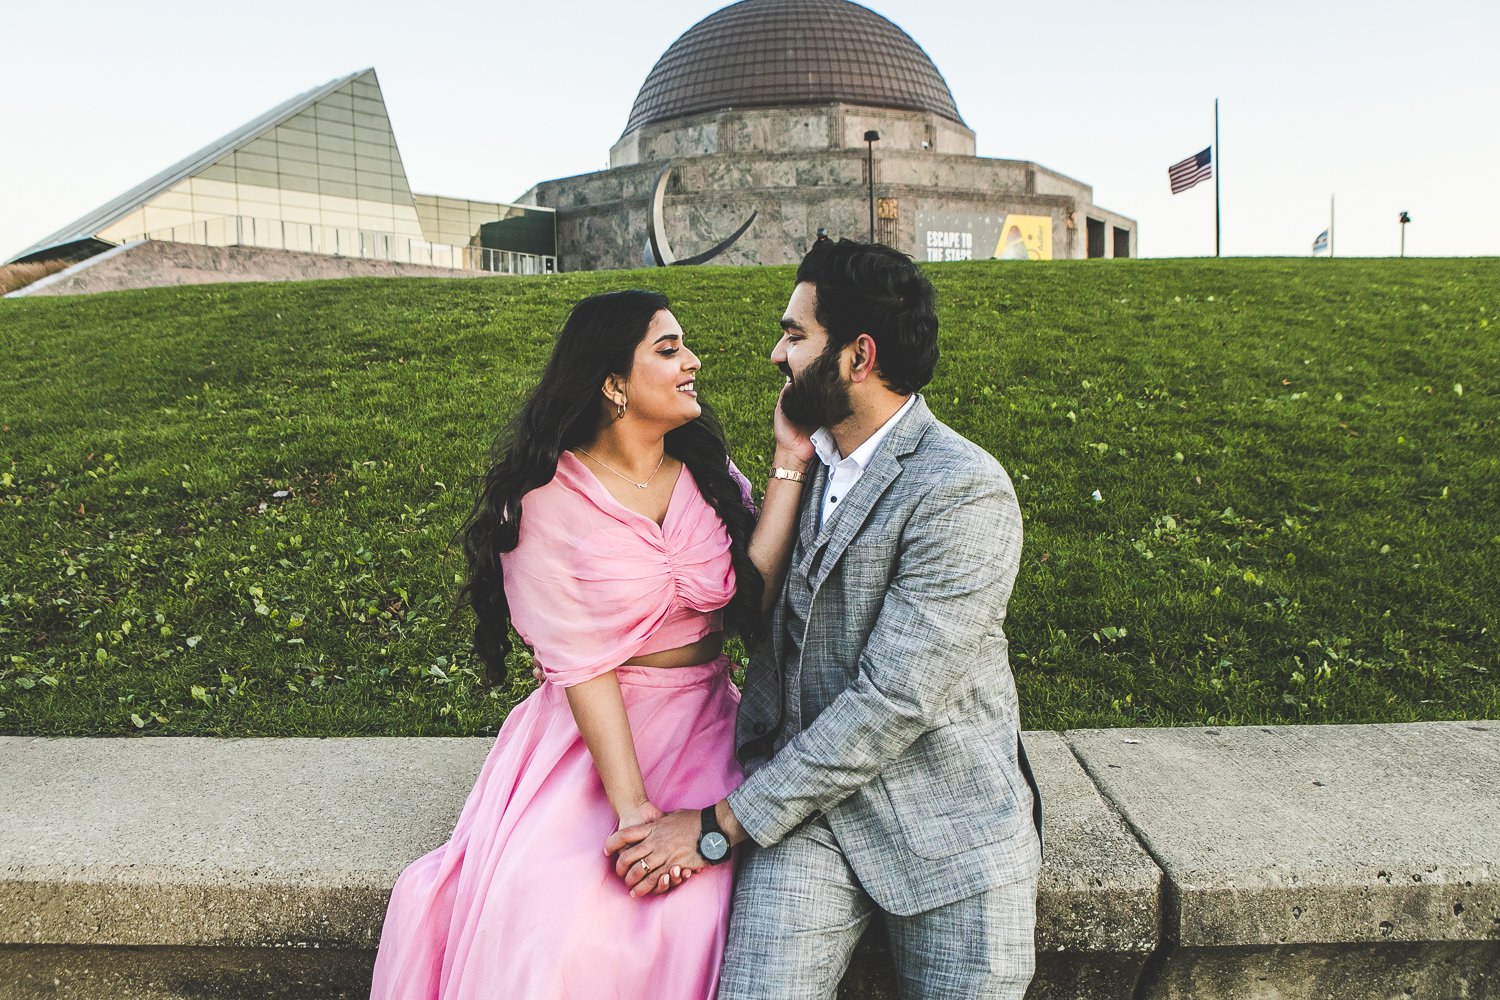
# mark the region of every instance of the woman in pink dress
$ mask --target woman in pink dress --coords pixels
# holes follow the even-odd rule
[[[731,897],[732,863],[652,872],[633,893],[617,875],[602,845],[614,830],[722,799],[742,778],[733,750],[737,695],[720,649],[725,630],[751,636],[786,570],[802,472],[813,453],[806,434],[776,413],[776,464],[793,475],[769,481],[758,520],[746,480],[729,461],[721,429],[697,399],[698,363],[663,295],[627,290],[587,298],[573,309],[538,385],[503,440],[463,534],[470,570],[464,593],[476,613],[474,647],[492,683],[504,682],[511,625],[531,649],[545,681],[508,715],[448,842],[413,862],[398,878],[390,899],[374,970],[371,1000],[711,1000],[716,990]]]

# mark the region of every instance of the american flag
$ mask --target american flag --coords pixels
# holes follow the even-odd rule
[[[1169,177],[1172,193],[1177,194],[1189,189],[1202,181],[1212,177],[1212,146],[1196,154],[1185,159],[1169,168]]]

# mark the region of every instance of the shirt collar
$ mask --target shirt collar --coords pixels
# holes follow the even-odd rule
[[[917,397],[913,393],[893,415],[849,456],[861,472],[867,467],[879,446],[895,425],[913,406]],[[835,438],[826,427],[821,427],[811,435],[810,440],[820,461],[831,469],[845,460],[839,452]]]

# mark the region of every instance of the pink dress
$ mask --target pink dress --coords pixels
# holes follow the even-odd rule
[[[563,452],[554,481],[524,496],[519,545],[501,557],[513,624],[545,672],[546,682],[510,712],[462,810],[450,840],[406,867],[393,887],[375,964],[371,1000],[711,1000],[715,995],[728,921],[733,864],[710,867],[666,895],[631,899],[602,848],[617,822],[571,713],[564,688],[616,669],[647,793],[662,809],[700,808],[725,796],[743,777],[732,750],[738,692],[730,682],[726,658],[685,668],[618,666],[636,655],[687,645],[718,629],[734,585],[726,530],[683,468],[662,525],[619,504],[572,453]]]

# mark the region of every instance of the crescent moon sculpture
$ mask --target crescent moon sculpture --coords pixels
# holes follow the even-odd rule
[[[664,211],[664,197],[671,166],[669,160],[656,179],[652,197],[651,215],[648,230],[648,262],[658,266],[694,265],[708,262],[728,249],[747,231],[758,215],[758,210],[754,210],[741,226],[729,237],[707,251],[685,259],[677,259],[670,246],[665,232]]]

